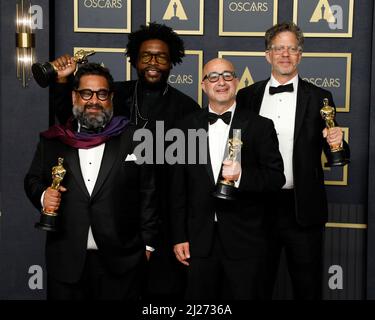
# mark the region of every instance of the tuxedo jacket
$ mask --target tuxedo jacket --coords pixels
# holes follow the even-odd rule
[[[170,194],[171,216],[173,240],[174,244],[185,242],[189,242],[191,257],[204,257],[209,255],[214,239],[215,223],[225,252],[228,257],[235,259],[240,258],[264,256],[266,251],[267,227],[267,216],[265,210],[265,204],[270,200],[269,193],[278,190],[285,182],[282,159],[278,147],[278,142],[272,121],[250,112],[249,109],[237,104],[230,129],[241,129],[241,139],[243,143],[241,151],[241,161],[242,173],[239,187],[236,194],[237,200],[223,200],[215,198],[212,194],[216,189],[210,157],[207,149],[208,160],[206,164],[199,164],[196,158],[194,164],[178,164],[173,166],[171,179],[173,187]],[[208,107],[186,117],[180,126],[186,134],[189,129],[205,129],[208,133]],[[199,153],[197,145],[196,155],[198,159]],[[217,214],[217,222],[213,219]]]
[[[163,121],[164,129],[167,130],[176,127],[176,123],[190,113],[200,109],[200,106],[190,97],[169,85],[162,98],[157,101],[153,106],[151,119],[147,124],[146,128],[151,130],[155,134],[155,125],[156,121]],[[171,249],[169,225],[167,221],[168,199],[168,194],[170,186],[168,169],[168,165],[155,165],[157,203],[157,212],[160,219],[159,223],[161,231],[159,234],[159,240],[156,245],[157,252],[154,254],[159,254],[162,250],[160,243],[165,243],[169,254],[173,253]],[[137,98],[140,105],[142,98],[139,93],[136,100],[136,91],[140,92],[140,87],[141,83],[134,80],[130,81],[114,82],[114,93],[113,104],[114,116],[119,115],[127,117],[134,124],[136,114],[135,105]],[[54,108],[58,119],[60,123],[65,123],[72,114],[72,102],[71,95],[72,83],[63,84],[55,83],[52,88]]]
[[[322,224],[327,221],[328,213],[327,202],[324,184],[324,176],[321,163],[321,158],[322,150],[328,153],[329,147],[322,135],[322,130],[326,127],[325,122],[321,117],[320,110],[323,106],[323,99],[327,98],[331,107],[335,106],[330,92],[312,84],[299,78],[298,87],[294,134],[293,157],[293,169],[296,217],[298,223],[303,226]],[[240,90],[237,95],[237,103],[247,106],[252,112],[259,113],[261,106],[265,89],[269,79],[255,83]],[[344,149],[349,159],[349,146],[344,142]]]
[[[128,155],[133,154],[134,144],[132,140],[134,129],[129,125],[121,135],[114,137],[106,142],[100,169],[95,186],[90,197],[87,190],[81,173],[78,150],[63,143],[56,139],[48,139],[41,137],[33,161],[24,181],[26,194],[37,209],[41,210],[41,195],[51,184],[51,167],[56,166],[58,157],[64,158],[64,166],[66,173],[61,185],[67,188],[66,192],[62,193],[61,203],[58,212],[58,233],[48,232],[46,244],[46,264],[49,275],[58,280],[69,283],[73,283],[79,280],[83,270],[87,248],[88,233],[90,225],[102,261],[109,271],[115,274],[122,274],[144,262],[146,244],[152,246],[156,235],[155,196],[153,171],[150,166],[138,165],[133,161],[125,161]]]

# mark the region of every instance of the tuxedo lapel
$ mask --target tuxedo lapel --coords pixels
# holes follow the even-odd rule
[[[261,113],[260,112],[261,107],[263,99],[266,86],[269,80],[268,78],[267,80],[263,81],[260,85],[255,91],[254,94],[254,98],[253,102],[252,111],[257,114]]]
[[[89,198],[90,196],[84,182],[80,166],[80,162],[78,154],[78,149],[69,147],[66,147],[67,150],[65,154],[64,163],[65,168],[66,166],[67,173],[72,175],[81,189],[84,194]]]
[[[310,93],[308,89],[306,87],[305,82],[301,79],[299,78],[298,90],[297,95],[297,104],[296,108],[295,125],[294,137],[294,141],[296,141],[301,129],[304,117],[310,98]]]
[[[207,107],[202,110],[197,118],[197,127],[198,129],[203,128],[208,134],[208,107]],[[207,139],[207,164],[205,165],[207,173],[211,182],[215,185],[215,182],[211,163],[210,154],[209,143],[209,139]]]
[[[229,139],[233,137],[233,129],[239,129],[241,130],[241,134],[242,136],[244,132],[244,128],[246,128],[246,125],[249,119],[249,113],[250,111],[248,106],[244,107],[246,106],[237,105],[235,109],[229,133]]]
[[[120,150],[121,137],[115,137],[106,142],[106,143],[104,152],[99,172],[91,197],[93,199],[98,192],[108,176],[110,171],[118,157]],[[128,144],[125,148],[125,151],[129,149]],[[129,144],[129,142],[126,143]]]

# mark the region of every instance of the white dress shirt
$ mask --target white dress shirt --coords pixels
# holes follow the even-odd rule
[[[211,164],[212,169],[215,183],[217,182],[223,162],[229,134],[229,132],[234,113],[235,111],[236,105],[235,103],[226,111],[231,111],[231,120],[228,126],[223,120],[219,118],[215,123],[209,124],[208,128],[209,144],[209,148]],[[213,111],[209,105],[209,112],[216,113],[218,112]],[[236,182],[236,187],[238,187],[239,182],[240,178]],[[217,217],[215,212],[215,221],[217,221]]]
[[[88,192],[91,196],[93,190],[98,176],[101,165],[103,154],[104,153],[105,143],[104,143],[95,147],[87,149],[79,149],[78,152],[80,162],[80,166],[83,179]],[[87,249],[92,249],[96,250],[98,249],[93,236],[92,231],[90,225],[88,236]]]
[[[286,178],[286,182],[283,187],[283,189],[291,189],[294,187],[293,172],[293,148],[294,140],[295,118],[297,101],[298,79],[298,75],[283,85],[293,83],[294,92],[285,92],[272,95],[269,94],[269,86],[279,86],[280,84],[272,75],[266,86],[260,111],[260,115],[272,120],[274,124],[278,139],[280,152],[282,156],[284,165],[284,174]]]

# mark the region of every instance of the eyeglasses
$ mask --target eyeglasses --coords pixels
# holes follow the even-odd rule
[[[140,54],[140,59],[142,63],[149,63],[155,56],[155,59],[158,64],[165,65],[169,63],[170,61],[169,57],[167,54],[161,53],[156,53],[156,54],[149,52],[144,52]]]
[[[232,81],[235,77],[236,79],[236,75],[234,71],[224,71],[221,73],[215,72],[211,72],[204,76],[203,81],[207,79],[209,82],[213,83],[218,82],[221,75],[225,81]]]
[[[100,101],[105,101],[109,98],[111,91],[103,89],[96,91],[94,91],[90,89],[83,89],[81,90],[75,90],[73,91],[78,92],[81,98],[86,101],[90,100],[93,96],[95,92],[96,95],[97,97]]]
[[[302,48],[298,46],[287,46],[279,45],[281,46],[272,45],[270,49],[271,50],[273,50],[275,54],[281,54],[286,50],[291,55],[295,55],[299,54],[302,50]]]

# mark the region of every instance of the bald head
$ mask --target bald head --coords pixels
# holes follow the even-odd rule
[[[202,89],[206,94],[208,98],[210,107],[216,112],[220,114],[224,112],[232,106],[235,102],[238,80],[235,75],[235,70],[233,64],[228,60],[220,58],[216,58],[211,60],[204,66],[203,71]]]
[[[211,72],[216,71],[217,68],[224,68],[225,70],[232,71],[234,72],[235,70],[234,65],[229,61],[225,59],[221,58],[214,58],[205,64],[203,68],[203,74],[204,76]]]

